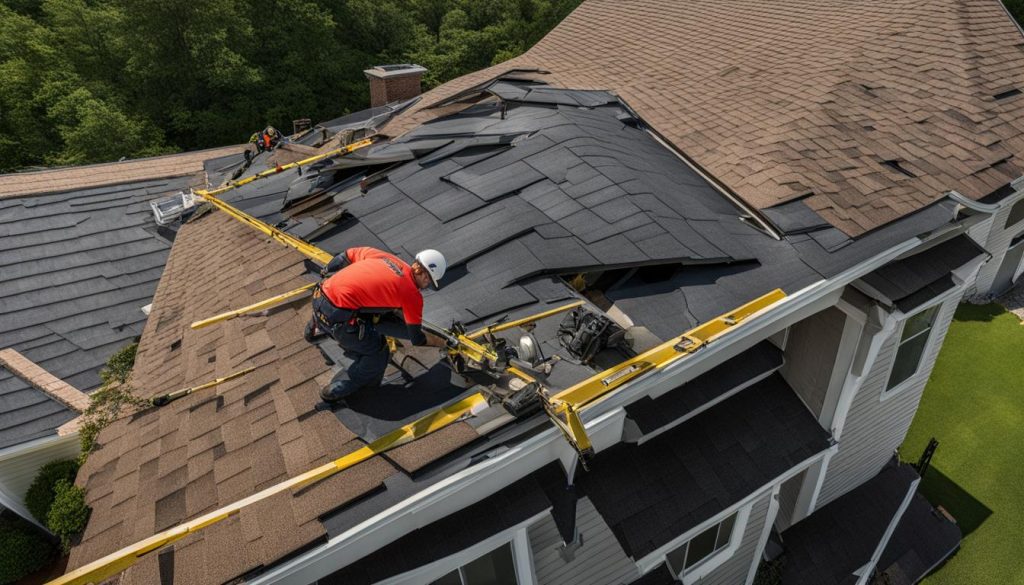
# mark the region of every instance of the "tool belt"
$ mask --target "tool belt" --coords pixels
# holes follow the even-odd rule
[[[333,304],[317,284],[314,290],[313,297],[313,314],[318,326],[335,338],[339,340],[339,334],[357,334],[359,340],[364,340],[368,327],[380,322],[381,313],[340,307]]]

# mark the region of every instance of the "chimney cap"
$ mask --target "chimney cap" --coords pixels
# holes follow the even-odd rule
[[[389,64],[385,65],[379,65],[363,71],[367,78],[389,78],[406,76],[411,75],[422,75],[427,69],[417,64]]]

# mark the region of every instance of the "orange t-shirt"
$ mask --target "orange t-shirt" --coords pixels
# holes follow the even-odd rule
[[[357,310],[362,309],[401,309],[406,325],[421,325],[424,299],[413,277],[411,266],[393,255],[371,247],[350,248],[346,253],[350,264],[323,282],[321,289],[335,307]]]

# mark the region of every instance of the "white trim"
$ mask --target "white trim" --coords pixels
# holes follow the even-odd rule
[[[528,532],[528,527],[521,527],[516,533],[512,541],[513,555],[516,571],[518,585],[537,585],[534,563]],[[530,520],[532,525],[532,523],[536,518]]]
[[[418,585],[431,582],[507,544],[511,546],[518,585],[536,585],[527,533],[528,526],[543,519],[550,512],[546,510],[525,521],[490,537],[463,550],[428,564],[381,581],[378,585]]]
[[[821,462],[820,472],[816,480],[815,486],[809,502],[806,509],[807,511],[805,517],[813,514],[817,507],[817,503],[826,477],[829,464],[833,456],[838,452],[839,444],[837,443],[826,453]]]
[[[869,317],[868,327],[880,327],[877,331],[871,335],[864,362],[855,374],[854,369],[856,356],[848,374],[841,393],[832,422],[832,432],[834,440],[840,441],[848,414],[857,393],[874,366],[882,346],[892,333],[898,322],[891,313],[886,313],[876,305],[874,314]],[[861,338],[862,342],[865,338],[862,332]]]
[[[863,321],[843,311],[845,317],[840,339],[829,378],[829,382],[818,418],[818,422],[827,430],[832,428],[838,404],[842,395],[847,377],[852,367],[864,328]]]
[[[827,455],[823,460],[812,466],[807,469],[801,481],[793,509],[789,519],[789,525],[790,527],[804,519],[812,513],[813,509],[813,504],[827,458]]]
[[[781,484],[776,484],[771,491],[769,502],[769,506],[765,522],[754,553],[745,583],[745,585],[752,585],[754,579],[776,519],[779,509],[779,493],[781,488]]]
[[[889,523],[885,532],[877,545],[869,562],[860,570],[857,585],[867,585],[870,578],[884,550],[890,541],[891,537],[910,503],[915,493],[921,478],[917,477],[911,484],[908,489],[900,506]]]

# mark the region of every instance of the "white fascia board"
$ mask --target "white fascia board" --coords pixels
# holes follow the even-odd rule
[[[576,453],[553,426],[496,457],[461,471],[358,524],[324,544],[252,579],[252,584],[287,583],[303,584],[313,582],[390,543],[418,528],[425,526],[484,498],[513,482],[555,460],[574,462]],[[704,348],[666,367],[631,382],[610,396],[589,406],[581,414],[596,451],[620,441],[624,416],[623,406],[657,389],[669,388],[679,384],[681,377],[694,375],[693,368],[707,370],[721,362],[727,351],[744,342],[751,346],[764,337],[766,332],[803,318],[837,301],[846,285],[921,244],[921,238],[913,237],[829,279],[819,281],[783,299],[745,321],[743,326],[729,330]]]

